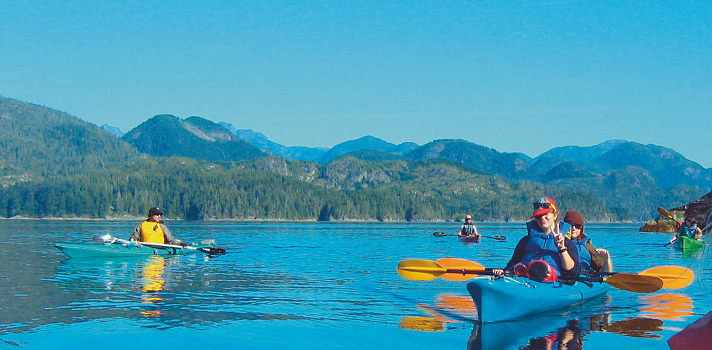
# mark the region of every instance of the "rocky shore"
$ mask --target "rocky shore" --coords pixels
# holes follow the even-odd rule
[[[705,234],[709,233],[712,229],[712,191],[699,199],[690,203],[674,208],[668,210],[676,220],[681,222],[688,218],[692,218],[702,229]],[[658,232],[677,233],[677,226],[676,222],[663,215],[660,215],[656,218],[648,221],[638,230],[642,232]]]

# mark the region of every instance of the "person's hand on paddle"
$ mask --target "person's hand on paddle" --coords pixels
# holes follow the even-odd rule
[[[663,246],[667,246],[675,242],[679,237],[679,233],[677,234],[666,244]]]

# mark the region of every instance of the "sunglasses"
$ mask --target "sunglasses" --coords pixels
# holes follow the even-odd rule
[[[551,206],[551,204],[549,203],[545,203],[535,202],[534,204],[533,202],[534,209],[550,208]]]
[[[575,229],[582,230],[583,228],[583,226],[581,225],[572,225],[572,227],[577,228]]]

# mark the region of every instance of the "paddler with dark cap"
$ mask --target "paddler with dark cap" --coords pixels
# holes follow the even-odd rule
[[[144,221],[137,225],[130,239],[131,241],[138,242],[152,243],[178,245],[186,246],[179,239],[175,239],[170,231],[162,221],[163,213],[160,208],[154,207],[149,209],[148,218]]]

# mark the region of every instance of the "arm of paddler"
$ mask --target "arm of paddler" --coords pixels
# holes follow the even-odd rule
[[[591,257],[591,264],[593,269],[597,271],[604,266],[607,257],[602,254],[598,249],[593,246],[591,239],[588,239],[585,244],[585,248]]]
[[[516,246],[512,257],[505,267],[504,269],[492,269],[492,271],[495,276],[499,276],[503,275],[505,271],[508,271],[514,268],[514,266],[522,260],[524,253],[524,247],[528,241],[530,236],[527,235],[520,239]]]
[[[565,249],[560,249],[560,253],[562,261],[562,267],[561,272],[563,276],[578,276],[581,271],[579,260],[579,254],[574,242],[566,238],[564,242],[565,246]]]
[[[161,222],[160,224],[164,234],[164,239],[166,244],[176,245],[187,246],[187,244],[181,243],[183,242],[179,239],[174,238],[174,237],[171,232],[165,224]]]
[[[134,242],[135,242],[137,246],[140,246],[141,236],[141,223],[139,223],[135,228],[133,233],[129,239],[129,241]]]

